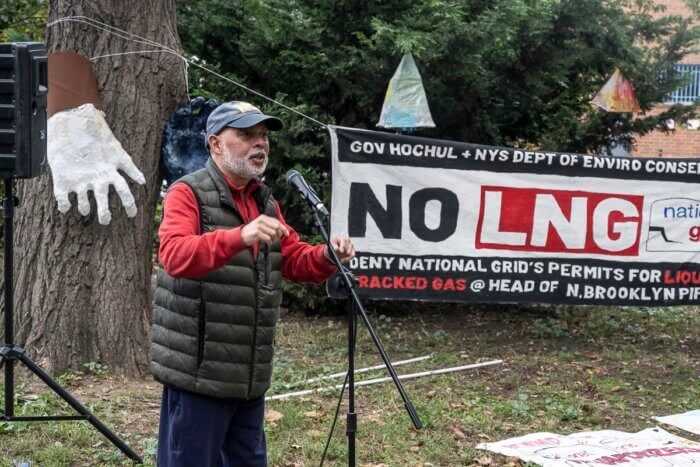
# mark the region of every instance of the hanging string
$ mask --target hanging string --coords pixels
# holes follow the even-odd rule
[[[92,57],[88,60],[93,61],[104,58],[118,56],[134,54],[157,53],[167,53],[174,54],[180,58],[178,54],[169,50],[140,50],[138,51],[134,51],[106,54]],[[189,63],[185,61],[184,63],[185,65],[184,75],[185,79],[186,89],[188,100],[191,100],[189,92],[189,82],[188,69]]]
[[[168,46],[137,35],[87,16],[78,15],[76,16],[69,16],[60,18],[47,24],[47,28],[52,27],[60,23],[71,22],[83,23],[123,39],[127,41],[131,41],[159,48],[161,50],[149,51],[140,51],[140,53],[157,52],[164,51],[174,54],[180,58],[177,50]],[[188,100],[190,99],[189,90],[189,84],[188,61],[185,59],[183,72],[185,81]],[[125,52],[114,54],[108,54],[101,56],[90,58],[91,61],[104,57],[133,54],[138,52]],[[175,37],[171,29],[171,34]]]
[[[89,60],[95,60],[103,58],[124,55],[142,53],[169,53],[181,59],[185,64],[197,67],[225,81],[237,86],[274,104],[311,121],[324,128],[327,128],[327,124],[323,123],[316,119],[259,92],[229,78],[180,54],[176,49],[149,39],[85,16],[66,16],[48,23],[47,28],[52,27],[60,23],[69,22],[83,23],[112,35],[119,37],[127,41],[148,45],[156,48],[156,50],[148,50],[121,52],[93,57]],[[187,68],[185,68],[185,75],[187,81]]]

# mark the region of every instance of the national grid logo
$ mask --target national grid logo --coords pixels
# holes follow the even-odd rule
[[[689,198],[668,198],[655,201],[651,204],[648,234],[646,245],[646,250],[652,252],[700,252],[700,200]]]

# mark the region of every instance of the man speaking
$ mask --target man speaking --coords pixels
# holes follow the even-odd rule
[[[265,115],[250,103],[235,101],[220,105],[209,116],[206,127],[206,143],[211,155],[205,168],[184,177],[173,184],[165,198],[160,229],[159,266],[152,329],[152,374],[163,386],[157,461],[159,466],[266,466],[266,446],[263,425],[265,392],[270,386],[275,330],[282,298],[282,278],[303,282],[321,283],[336,272],[324,245],[312,246],[299,240],[297,233],[286,223],[270,190],[259,179],[267,166],[269,150],[268,132],[281,130],[284,124],[276,117]],[[351,241],[345,237],[334,237],[331,243],[344,263],[356,255]]]

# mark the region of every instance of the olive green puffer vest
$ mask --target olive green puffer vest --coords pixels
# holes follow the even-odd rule
[[[273,343],[282,295],[282,258],[280,242],[267,247],[262,245],[255,260],[251,249],[246,249],[236,255],[224,266],[200,278],[173,278],[159,266],[152,327],[151,370],[156,380],[192,392],[218,397],[257,398],[263,395],[269,387],[272,370]],[[180,181],[191,187],[199,205],[201,232],[209,232],[220,228],[231,229],[244,223],[236,208],[223,174],[210,158],[205,168],[184,177]],[[276,207],[270,191],[265,185],[254,193],[260,212],[276,218]]]

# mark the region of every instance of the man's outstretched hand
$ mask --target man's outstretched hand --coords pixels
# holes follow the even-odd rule
[[[335,236],[331,241],[331,243],[342,263],[346,263],[355,257],[355,250],[354,246],[352,242],[348,237],[342,236]],[[326,246],[326,250],[324,251],[324,255],[330,260],[331,257]]]

